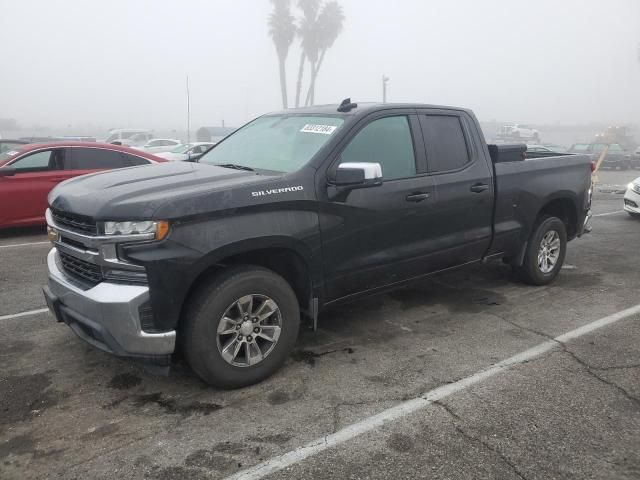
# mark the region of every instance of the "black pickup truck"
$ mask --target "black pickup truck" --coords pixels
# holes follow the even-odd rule
[[[464,109],[414,104],[356,104],[346,101],[338,105],[289,110],[259,117],[217,144],[196,163],[179,162],[93,174],[66,181],[51,191],[46,218],[54,247],[48,255],[49,283],[44,289],[47,302],[56,318],[93,346],[117,355],[132,357],[166,367],[178,347],[198,375],[211,384],[231,388],[258,382],[276,371],[287,358],[297,339],[301,315],[315,327],[319,311],[330,305],[387,290],[436,273],[495,258],[509,262],[519,278],[533,285],[547,284],[556,277],[564,260],[567,242],[585,233],[590,215],[592,165],[589,156],[573,155],[524,160],[525,146],[487,146],[473,112]]]

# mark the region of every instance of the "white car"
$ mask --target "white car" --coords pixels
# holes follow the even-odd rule
[[[175,139],[152,139],[142,146],[137,148],[153,154],[170,151],[183,143],[179,140]]]
[[[628,184],[624,197],[624,210],[628,212],[631,216],[636,217],[640,217],[640,176]]]
[[[523,139],[524,140],[533,140],[538,141],[540,137],[538,130],[534,129],[527,125],[521,124],[506,124],[501,127],[499,132],[499,136],[503,137]]]
[[[109,135],[105,141],[105,143],[110,143],[133,147],[144,145],[154,137],[151,131],[143,129],[113,129],[109,131]]]
[[[157,156],[173,161],[186,161],[198,157],[216,144],[212,142],[194,142],[188,144],[180,145],[168,152],[157,153]]]

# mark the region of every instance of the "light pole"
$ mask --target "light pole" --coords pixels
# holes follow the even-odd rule
[[[389,77],[388,77],[383,74],[382,79],[382,102],[385,103],[386,103],[387,99],[387,82],[389,81]]]

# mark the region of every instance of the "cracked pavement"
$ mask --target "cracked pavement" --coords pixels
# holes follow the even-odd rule
[[[594,233],[570,243],[565,268],[552,286],[533,288],[513,281],[506,266],[494,262],[434,278],[410,287],[323,312],[318,333],[304,331],[286,367],[264,383],[240,390],[222,391],[206,387],[182,362],[167,377],[155,376],[139,366],[93,350],[45,313],[1,320],[0,341],[0,478],[213,479],[224,477],[332,433],[432,389],[459,380],[568,331],[639,303],[640,267],[640,223],[621,213],[593,218]],[[634,316],[558,346],[547,353],[436,402],[430,406],[274,474],[270,478],[400,479],[405,478],[464,479],[540,479],[555,478],[640,479],[640,316]],[[44,258],[49,245],[38,245],[0,249],[0,316],[44,307],[40,287],[46,280]],[[2,232],[0,245],[44,241],[42,229]],[[621,195],[596,190],[594,214],[621,211]],[[638,172],[602,172],[599,177],[606,185],[625,185]]]

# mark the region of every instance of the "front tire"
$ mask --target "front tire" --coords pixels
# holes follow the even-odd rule
[[[224,388],[238,388],[260,382],[275,373],[287,359],[297,339],[300,320],[300,311],[296,295],[289,284],[273,271],[257,266],[233,267],[200,286],[190,301],[185,311],[181,339],[184,354],[188,364],[204,381],[214,386]]]
[[[566,253],[567,241],[566,226],[559,218],[545,215],[538,220],[530,237],[522,266],[514,268],[514,272],[521,281],[533,285],[546,285],[553,281],[558,274],[564,261]]]

